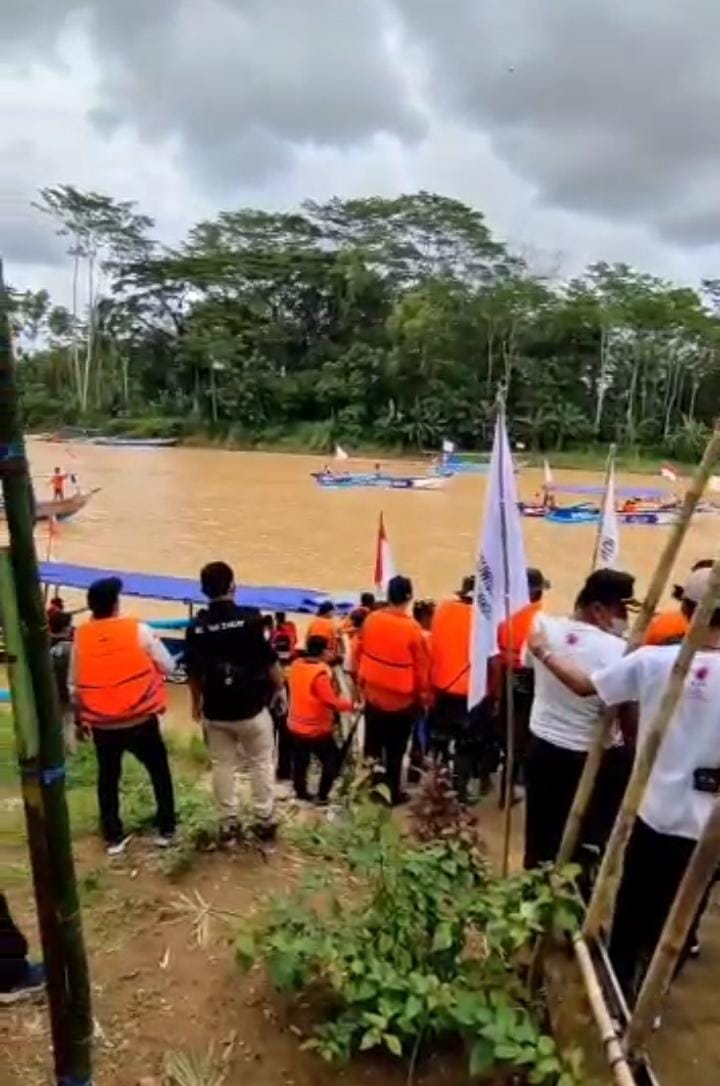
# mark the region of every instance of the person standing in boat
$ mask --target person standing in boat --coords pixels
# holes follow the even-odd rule
[[[67,474],[63,472],[59,466],[56,466],[51,477],[51,484],[53,499],[55,501],[63,501],[65,497],[65,483],[67,479]]]
[[[256,609],[235,604],[236,585],[232,568],[224,562],[216,561],[204,566],[200,576],[201,587],[210,604],[192,620],[187,631],[185,657],[191,693],[193,718],[203,724],[212,763],[213,787],[221,825],[221,839],[229,843],[238,837],[240,830],[235,775],[241,761],[246,761],[249,768],[255,820],[253,831],[258,839],[267,841],[274,838],[275,753],[274,728],[270,705],[277,710],[286,704],[285,678],[276,652],[264,635],[261,613]]]
[[[69,664],[68,689],[82,726],[90,731],[94,740],[98,764],[98,797],[102,828],[108,854],[112,856],[123,853],[131,837],[125,835],[120,815],[119,794],[123,754],[130,751],[146,769],[151,779],[157,805],[157,847],[167,847],[173,843],[176,821],[173,787],[166,748],[159,727],[159,718],[166,710],[166,693],[163,679],[175,670],[174,659],[149,627],[135,618],[120,614],[121,581],[115,577],[97,579],[89,588],[86,599],[92,618],[76,630]]]

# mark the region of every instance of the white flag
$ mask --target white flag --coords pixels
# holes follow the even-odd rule
[[[619,553],[619,534],[615,498],[614,463],[610,468],[602,509],[597,556],[597,568],[615,568]]]
[[[469,709],[478,704],[486,695],[488,659],[497,653],[497,626],[508,616],[528,604],[529,600],[522,523],[518,507],[512,457],[504,422],[504,413],[500,412],[497,420],[490,468],[484,520],[481,530],[475,572],[475,586],[470,651],[471,663]],[[504,556],[504,543],[508,554]]]
[[[553,488],[554,484],[554,480],[549,462],[546,458],[544,461],[544,484],[545,488],[549,489]]]
[[[443,453],[451,455],[455,452],[456,447],[454,442],[445,438],[442,443],[442,449]]]
[[[347,453],[340,445],[336,445],[335,450],[335,460],[340,461],[345,461],[349,459],[349,457]]]
[[[374,583],[379,592],[386,593],[388,583],[396,574],[396,569],[389,539],[385,527],[383,514],[381,511],[379,519],[375,562]]]

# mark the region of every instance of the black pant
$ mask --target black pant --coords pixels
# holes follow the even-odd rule
[[[526,810],[524,867],[530,869],[556,859],[565,826],[585,763],[587,754],[562,748],[532,735],[529,745],[525,765]],[[604,850],[624,792],[632,765],[632,754],[625,748],[612,748],[605,753],[582,830],[579,845],[593,848],[596,857]]]
[[[292,778],[293,756],[293,737],[289,731],[287,713],[279,713],[273,709],[272,714],[275,732],[277,760],[276,771],[276,780],[281,781],[288,781]]]
[[[15,924],[10,914],[5,894],[0,891],[0,992],[10,992],[25,979],[28,968],[27,956],[28,948],[27,941]]]
[[[312,739],[293,736],[293,784],[297,799],[306,799],[310,798],[307,788],[307,776],[311,758],[314,754],[321,763],[321,777],[318,789],[318,799],[323,802],[327,800],[338,770],[339,750],[332,735]]]
[[[129,751],[146,769],[150,777],[157,805],[157,827],[162,834],[170,835],[174,832],[176,821],[173,788],[166,748],[161,735],[157,717],[152,717],[146,722],[125,728],[105,729],[101,727],[93,729],[98,765],[97,791],[103,834],[107,843],[116,843],[122,840],[124,833],[119,811],[119,788],[124,752]]]
[[[388,711],[367,703],[365,710],[365,756],[381,764],[385,771],[385,780],[389,789],[392,803],[396,804],[402,800],[401,779],[403,759],[416,721],[419,715],[419,709],[415,706],[396,711]]]
[[[628,1001],[632,1006],[660,937],[675,897],[696,845],[695,840],[659,833],[637,818],[626,852],[623,874],[619,890],[609,950],[614,970]],[[686,958],[693,934],[691,929],[680,963]]]

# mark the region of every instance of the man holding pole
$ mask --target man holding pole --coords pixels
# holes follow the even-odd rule
[[[589,576],[577,598],[573,615],[567,618],[540,617],[527,643],[534,656],[535,688],[530,720],[530,739],[525,768],[526,802],[525,867],[529,869],[555,860],[564,828],[594,734],[601,707],[599,698],[578,694],[557,680],[551,666],[559,658],[570,662],[584,673],[593,673],[620,660],[626,650],[622,636],[627,625],[627,607],[633,603],[634,578],[630,574],[602,568]],[[599,836],[611,827],[622,792],[624,777],[617,788],[611,786],[613,758],[606,755],[605,778],[599,782],[595,797]],[[621,741],[617,732],[614,745],[620,747]]]
[[[720,703],[720,607],[711,614],[708,630],[694,659],[649,778],[626,853],[610,944],[610,956],[618,979],[630,1003],[634,999],[696,845],[720,797],[720,732],[717,707]],[[556,682],[578,697],[600,701],[609,707],[636,701],[639,706],[639,740],[641,744],[654,721],[680,650],[679,645],[647,646],[600,670],[589,672],[561,650],[557,650],[540,630],[530,638],[530,648]],[[691,617],[706,593],[713,570],[702,568],[692,573],[683,588],[683,600]],[[690,948],[687,942],[681,964]]]

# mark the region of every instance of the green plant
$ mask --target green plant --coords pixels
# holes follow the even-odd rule
[[[171,1051],[166,1054],[164,1061],[164,1073],[171,1086],[223,1086],[227,1076],[227,1070],[223,1063],[222,1057],[217,1055],[212,1044],[205,1052],[193,1052]]]
[[[289,897],[273,900],[259,929],[239,931],[235,946],[238,963],[246,968],[259,957],[265,962],[274,986],[285,991],[303,990],[317,996],[323,1019],[308,1044],[329,1060],[345,1060],[358,1051],[380,1048],[409,1057],[411,1074],[425,1043],[461,1035],[467,1045],[471,1072],[478,1075],[503,1066],[525,1076],[525,1082],[570,1086],[578,1081],[574,1057],[559,1053],[553,1039],[543,1031],[544,1012],[530,992],[524,976],[535,939],[557,928],[574,928],[580,911],[570,871],[559,875],[547,869],[499,880],[491,874],[474,841],[450,835],[417,843],[403,837],[384,808],[362,803],[350,822],[323,828],[310,842],[313,850],[348,866],[353,894],[349,895],[345,878],[339,890],[328,875],[315,876]]]

